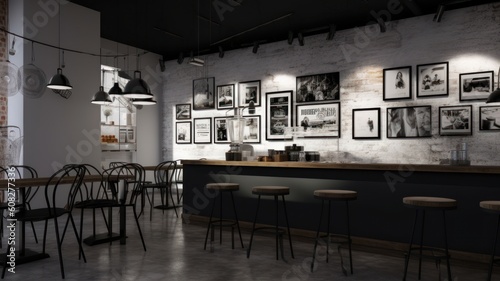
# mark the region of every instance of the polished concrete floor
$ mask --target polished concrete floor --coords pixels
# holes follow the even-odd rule
[[[128,237],[126,245],[121,245],[117,242],[84,247],[87,263],[78,259],[78,247],[72,231],[68,232],[63,245],[63,251],[66,274],[66,280],[245,280],[362,280],[379,281],[402,280],[402,275],[404,260],[401,253],[392,253],[382,254],[357,248],[353,252],[354,275],[344,276],[341,268],[339,255],[335,250],[329,257],[329,263],[325,262],[324,245],[319,247],[318,261],[314,272],[310,271],[313,242],[310,238],[292,237],[295,257],[291,258],[287,240],[285,240],[285,260],[275,260],[274,238],[261,233],[255,236],[250,259],[246,258],[246,251],[236,242],[236,248],[231,250],[230,231],[225,231],[222,245],[215,243],[213,252],[203,249],[206,226],[199,223],[183,223],[181,219],[176,217],[173,209],[163,212],[154,208],[151,222],[147,208],[146,213],[139,219],[146,240],[147,252],[143,250],[137,228],[132,218],[132,211],[128,210],[127,233]],[[52,224],[50,224],[48,238],[48,251],[50,258],[19,265],[15,269],[16,273],[7,273],[5,279],[10,280],[56,280],[61,278]],[[486,280],[487,265],[466,263],[452,260],[452,273],[455,281],[472,280]],[[425,261],[423,267],[422,280],[439,280],[440,271],[442,276],[441,280],[445,280],[445,265],[438,269],[433,261]],[[27,228],[28,247],[34,250],[41,249],[41,245],[34,244],[31,229]],[[411,264],[408,280],[417,280],[417,263],[414,259]],[[85,219],[85,237],[91,233],[91,219],[89,215]],[[249,229],[243,229],[243,240],[246,248],[250,238]],[[42,234],[43,223],[37,223],[38,235]],[[500,280],[500,268],[497,269],[493,280]],[[114,220],[115,229],[118,229],[117,219]],[[344,251],[344,261],[348,262]]]

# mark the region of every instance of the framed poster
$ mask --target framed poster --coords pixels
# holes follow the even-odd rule
[[[296,126],[302,128],[297,131],[301,137],[340,137],[340,102],[334,102],[328,103],[305,104],[296,106]]]
[[[414,106],[412,107],[399,107],[387,108],[387,138],[405,138],[428,137],[432,137],[431,118],[431,106]]]
[[[404,66],[406,67],[401,67],[385,69],[383,71],[383,100],[386,101],[392,100],[411,99],[412,97],[412,89],[411,78],[412,80],[411,66]]]
[[[266,140],[279,140],[292,139],[292,136],[285,136],[285,129],[292,125],[292,97],[293,91],[281,91],[277,92],[270,92],[266,93]]]
[[[191,104],[177,104],[176,107],[176,120],[192,119],[191,118]]]
[[[211,127],[212,126],[211,122],[212,118],[195,118],[194,121],[194,130],[193,134],[194,138],[194,143],[197,144],[209,144],[212,142]]]
[[[252,101],[253,101],[255,106],[260,106],[261,93],[260,80],[257,80],[253,81],[240,82],[238,90],[239,89],[238,93],[239,97],[239,106],[248,106],[251,100]]]
[[[440,62],[442,63],[425,64],[421,65],[417,65],[417,97],[444,96],[448,96],[448,86],[449,82],[448,77],[448,62]]]
[[[215,107],[214,97],[215,85],[215,80],[213,76],[208,78],[202,78],[193,80],[193,110],[197,110],[214,109]]]
[[[179,144],[190,144],[191,142],[191,125],[192,125],[191,121],[186,121],[184,122],[176,122],[176,143]]]
[[[246,143],[261,143],[261,120],[260,115],[251,115],[243,117],[246,119],[246,123],[244,128],[243,137],[243,142]]]
[[[303,103],[323,101],[335,101],[340,99],[340,83],[339,72],[331,72],[333,73],[318,74],[314,75],[302,76],[296,78],[296,103]]]
[[[214,117],[214,143],[230,143],[230,138],[229,138],[227,122],[228,118],[226,117]]]
[[[381,135],[380,134],[380,108],[364,108],[362,109],[353,109],[352,116],[352,139],[380,139]]]
[[[229,109],[234,108],[235,84],[229,84],[227,85],[221,85],[217,86],[217,109]]]
[[[479,126],[480,130],[500,130],[500,106],[481,106],[483,107],[479,107],[479,118],[480,122]]]
[[[472,105],[462,105],[460,106],[447,106],[439,107],[439,134],[442,136],[457,136],[472,135]]]
[[[486,100],[491,92],[493,92],[494,86],[494,71],[484,71],[486,72],[464,73],[459,75],[460,78],[459,83],[460,90],[459,91],[460,101],[477,100]]]

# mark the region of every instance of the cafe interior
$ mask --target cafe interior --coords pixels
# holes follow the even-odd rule
[[[0,145],[2,169],[0,201],[3,218],[0,226],[2,278],[13,280],[369,280],[500,280],[498,238],[500,221],[500,165],[498,137],[500,130],[500,1],[440,1],[421,0],[289,1],[199,0],[179,1],[0,0]]]

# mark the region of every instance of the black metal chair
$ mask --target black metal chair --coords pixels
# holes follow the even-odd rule
[[[45,254],[48,221],[52,219],[54,220],[55,233],[59,258],[61,274],[63,279],[65,278],[62,251],[62,243],[64,238],[64,234],[60,234],[58,218],[67,214],[67,219],[71,222],[79,247],[81,255],[86,263],[86,260],[75,223],[71,212],[73,208],[75,200],[80,193],[80,189],[85,175],[85,170],[83,166],[79,165],[68,165],[54,173],[49,179],[44,189],[46,207],[42,208],[28,209],[22,209],[13,217],[19,222],[30,222],[45,221],[43,244],[43,253]],[[7,263],[4,263],[2,277],[4,279]],[[60,188],[61,184],[65,187]]]
[[[160,163],[155,167],[154,174],[154,183],[147,183],[142,186],[150,204],[150,221],[152,218],[152,211],[154,207],[154,199],[155,189],[160,190],[161,204],[158,208],[162,209],[164,214],[164,210],[167,209],[173,208],[178,218],[178,213],[176,209],[176,204],[173,198],[172,191],[172,185],[174,177],[176,174],[176,161],[165,161]],[[168,202],[169,198],[168,199],[169,194],[173,206],[169,206]],[[151,190],[151,198],[148,191],[148,190]]]
[[[182,160],[176,160],[176,164],[175,173],[172,184],[175,184],[176,190],[177,200],[177,204],[181,204],[182,197],[182,193],[179,192],[179,185],[183,187],[183,168],[181,163],[180,161]]]

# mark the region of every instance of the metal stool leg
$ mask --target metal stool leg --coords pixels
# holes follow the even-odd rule
[[[251,236],[248,249],[247,250],[247,258],[249,258],[254,235],[256,222],[258,214],[259,207],[260,205],[260,201],[261,195],[258,196],[257,208],[253,224]]]
[[[423,242],[424,236],[425,218],[425,210],[422,211],[422,216],[421,233],[420,242],[419,255],[419,263],[418,276],[418,280],[422,279],[421,278],[421,270],[422,256]]]
[[[493,269],[494,259],[498,237],[498,233],[500,225],[500,214],[498,217],[497,227],[496,227],[494,243],[489,266],[488,276],[487,281],[490,281],[491,279]]]
[[[350,270],[351,274],[353,274],[352,255],[352,248],[351,246],[352,244],[350,232],[350,222],[349,205],[349,201],[346,201],[347,220],[348,241],[349,253],[350,266]]]
[[[235,216],[237,226],[240,240],[240,242],[243,249],[244,247],[241,232],[239,224],[239,221],[238,216],[236,210],[234,198],[232,190],[230,193],[231,194],[231,198],[233,207],[233,209]],[[234,246],[233,247],[234,249]]]
[[[204,250],[206,250],[206,246],[208,238],[209,232],[211,227],[213,212],[214,212],[215,202],[216,198],[214,198],[212,203],[212,207],[210,216],[207,228],[205,240],[204,246]]]
[[[286,209],[286,205],[284,195],[282,195],[283,207],[284,207],[285,219],[286,221],[288,234],[290,247],[291,251],[291,255],[293,259],[294,258],[293,247],[292,245],[291,234],[289,226],[288,218]]]
[[[220,192],[218,196],[219,198],[220,203],[219,218],[219,224],[220,244],[222,244],[222,205],[223,207],[222,203],[223,199],[222,197],[223,192]]]
[[[327,264],[329,261],[329,255],[330,237],[330,229],[331,211],[331,202],[332,201],[328,200],[328,204],[327,221],[327,235],[326,233],[327,243],[326,260]]]
[[[276,256],[276,260],[280,259],[279,258],[278,256],[279,244],[279,231],[278,227],[279,221],[279,215],[278,200],[278,196],[276,195],[274,196],[275,206],[276,215],[275,220],[275,230]]]
[[[445,210],[442,211],[443,217],[444,236],[445,246],[445,251],[447,264],[447,268],[448,280],[453,280],[452,277],[450,265],[450,258],[448,249],[447,234],[446,225],[446,221]]]
[[[406,280],[407,273],[409,261],[411,253],[412,243],[413,245],[414,234],[416,227],[418,216],[418,210],[416,210],[415,215],[414,221],[412,229],[410,243],[409,242],[408,252],[405,259],[405,264],[403,280],[404,281]]]
[[[319,236],[321,225],[323,212],[324,204],[324,200],[322,200],[321,203],[321,210],[320,215],[317,232],[313,253],[313,256],[311,266],[311,272],[313,272],[317,247]]]

